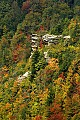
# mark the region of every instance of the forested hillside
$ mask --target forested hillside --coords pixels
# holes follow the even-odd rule
[[[0,120],[80,120],[80,1],[78,0],[0,0]]]

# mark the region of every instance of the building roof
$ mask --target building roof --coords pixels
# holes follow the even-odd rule
[[[31,39],[37,40],[39,38],[35,36],[30,38],[33,38]]]
[[[37,34],[32,34],[32,36],[37,36]]]
[[[39,46],[35,45],[32,45],[32,48],[37,48]]]
[[[62,38],[66,39],[68,39],[72,38],[68,35],[69,36],[65,36]]]
[[[33,40],[31,41],[34,43],[37,41]]]

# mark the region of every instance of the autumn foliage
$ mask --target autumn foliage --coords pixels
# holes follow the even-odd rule
[[[60,106],[58,103],[54,102],[52,109],[51,107],[50,110],[51,114],[49,118],[46,120],[58,120],[56,119],[61,120],[65,120]]]
[[[28,10],[30,6],[30,0],[25,0],[27,1],[23,2],[22,9],[23,10]]]

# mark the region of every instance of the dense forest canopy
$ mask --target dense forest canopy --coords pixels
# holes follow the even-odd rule
[[[80,120],[80,0],[0,0],[0,120]]]

